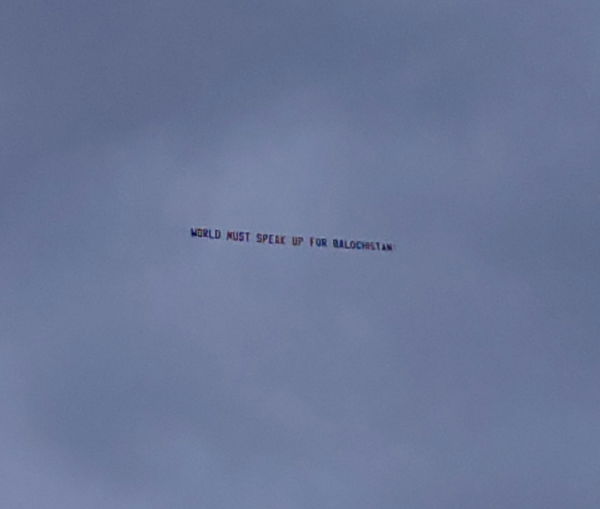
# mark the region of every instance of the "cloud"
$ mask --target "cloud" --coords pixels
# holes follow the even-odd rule
[[[6,6],[1,31],[7,57],[3,62],[0,197],[0,306],[3,475],[8,481],[4,504],[43,507],[165,507],[169,506],[323,507],[596,507],[598,362],[597,189],[595,145],[598,77],[595,61],[597,6],[585,2],[506,5],[437,2],[256,5],[236,8],[219,3],[166,5]],[[282,249],[190,239],[191,225],[358,238],[389,238],[399,248],[392,254]]]

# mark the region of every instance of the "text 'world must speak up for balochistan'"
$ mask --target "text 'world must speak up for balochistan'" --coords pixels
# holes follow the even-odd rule
[[[192,237],[214,240],[222,240],[234,242],[252,243],[281,246],[290,245],[294,247],[308,246],[314,248],[330,248],[350,250],[381,251],[390,252],[394,250],[394,245],[388,242],[357,240],[349,240],[338,238],[329,239],[324,237],[310,236],[306,238],[298,235],[292,236],[270,233],[252,233],[248,231],[223,231],[219,229],[192,227],[190,231]]]

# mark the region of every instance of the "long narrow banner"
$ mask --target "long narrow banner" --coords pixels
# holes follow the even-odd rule
[[[214,240],[225,241],[250,243],[250,242],[267,245],[285,246],[288,245],[295,247],[307,246],[313,248],[329,248],[353,250],[382,251],[392,252],[395,246],[391,243],[376,241],[354,240],[349,240],[338,238],[329,239],[322,237],[311,236],[306,239],[302,236],[290,236],[281,234],[269,233],[252,233],[248,231],[223,231],[219,229],[192,227],[190,231],[192,237]]]

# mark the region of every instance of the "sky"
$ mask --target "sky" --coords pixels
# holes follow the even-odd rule
[[[600,504],[600,171],[600,3],[593,1],[250,1],[51,2],[7,0],[0,9],[0,503],[10,508],[290,508],[527,509],[597,508]],[[394,242],[392,253],[237,244],[190,237],[192,226]]]

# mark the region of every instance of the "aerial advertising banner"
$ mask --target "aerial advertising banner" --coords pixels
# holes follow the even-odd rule
[[[379,251],[383,251],[390,252],[394,250],[394,244],[387,242],[364,240],[350,240],[343,238],[327,238],[320,236],[310,236],[306,237],[298,235],[291,235],[277,233],[241,231],[237,230],[224,230],[213,228],[202,228],[192,227],[190,230],[192,238],[194,237],[216,241],[221,241],[239,243],[253,243],[276,246],[282,246],[305,247],[322,249],[325,248],[348,250]]]

